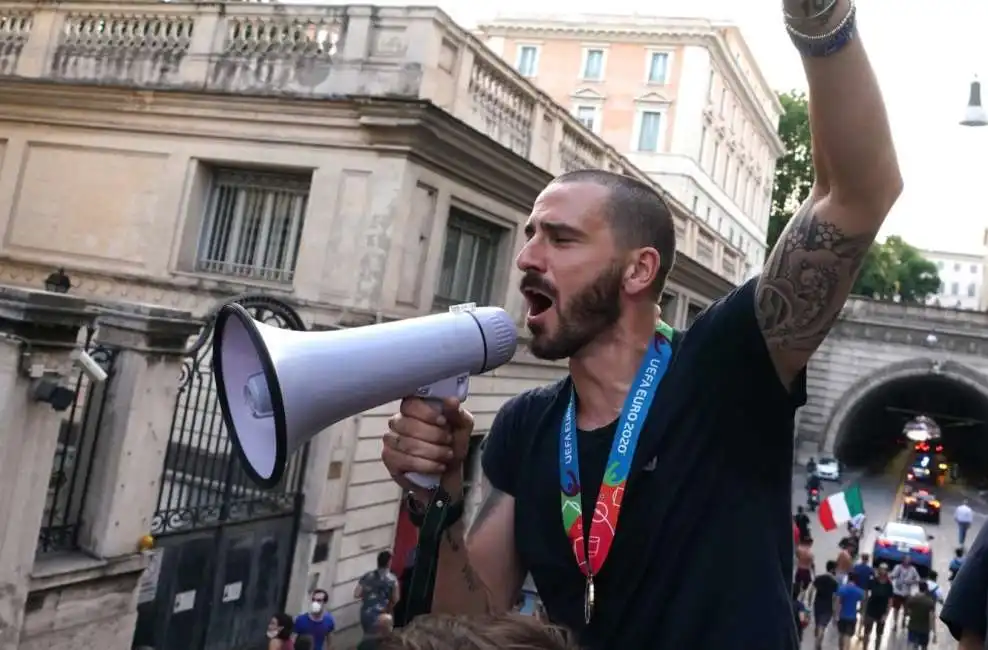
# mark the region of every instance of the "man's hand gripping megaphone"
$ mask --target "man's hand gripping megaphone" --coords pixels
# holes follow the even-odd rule
[[[409,479],[408,474],[432,475],[441,477],[441,484],[448,494],[455,495],[462,489],[463,471],[462,466],[468,452],[469,442],[474,426],[474,418],[456,398],[444,398],[441,403],[416,397],[409,397],[401,401],[400,411],[389,420],[389,432],[385,434],[382,460],[393,478],[400,486],[427,502],[429,490]]]

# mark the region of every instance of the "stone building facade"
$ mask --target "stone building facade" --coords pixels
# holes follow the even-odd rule
[[[138,477],[116,482],[98,472],[96,479],[115,507],[139,518],[126,534],[153,533],[158,549],[142,584],[114,598],[138,605],[111,636],[108,624],[82,639],[58,610],[35,627],[25,623],[18,638],[22,647],[127,649],[127,635],[161,650],[227,650],[233,639],[248,639],[267,612],[283,607],[295,612],[313,587],[327,588],[340,628],[352,628],[358,617],[352,586],[381,549],[403,545],[399,494],[378,459],[391,404],[337,424],[297,454],[289,480],[272,494],[257,493],[239,475],[219,420],[209,362],[209,317],[221,303],[239,296],[257,317],[294,329],[353,327],[429,313],[463,301],[502,305],[521,320],[514,259],[531,202],[551,176],[572,169],[600,166],[649,180],[633,165],[437,9],[357,6],[288,6],[264,4],[118,3],[107,5],[78,2],[37,5],[0,1],[8,27],[0,37],[0,283],[39,288],[54,269],[64,269],[78,299],[154,304],[208,321],[195,342],[158,382],[172,390],[146,409],[162,453],[144,459]],[[741,279],[740,251],[671,197],[681,252],[662,305],[667,319],[681,327]],[[522,350],[511,364],[473,381],[469,406],[477,416],[477,445],[500,405],[515,393],[561,376],[561,366],[535,360]],[[122,550],[76,535],[44,560],[73,553],[112,563]],[[80,509],[80,527],[115,525],[105,515]],[[126,501],[143,480],[142,501]],[[32,646],[33,629],[50,635]]]

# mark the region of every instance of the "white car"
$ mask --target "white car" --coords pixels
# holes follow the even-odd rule
[[[839,461],[833,458],[821,458],[816,465],[816,474],[821,480],[840,481],[841,469]]]

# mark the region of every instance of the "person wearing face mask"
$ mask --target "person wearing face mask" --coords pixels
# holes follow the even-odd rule
[[[266,634],[268,639],[267,650],[294,650],[294,644],[292,639],[293,627],[293,620],[291,616],[285,613],[278,613],[273,616],[269,622]]]
[[[335,628],[335,622],[331,614],[325,611],[328,600],[328,592],[322,589],[317,589],[312,592],[312,596],[309,612],[298,616],[294,622],[294,632],[296,636],[310,636],[313,642],[312,644],[313,650],[331,650],[331,635]]]

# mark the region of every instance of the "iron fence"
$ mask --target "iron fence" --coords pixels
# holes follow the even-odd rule
[[[78,549],[78,535],[95,459],[95,454],[107,400],[109,381],[99,383],[91,381],[85,373],[77,370],[71,380],[75,393],[74,400],[59,425],[58,440],[51,471],[42,523],[39,533],[38,552],[42,554]],[[90,356],[112,377],[118,350],[93,343],[94,330],[87,332],[86,349]]]
[[[250,481],[237,458],[224,425],[217,395],[217,388],[212,370],[212,323],[207,323],[184,363],[177,396],[156,511],[152,520],[151,533],[156,536],[175,534],[220,527],[230,523],[284,516],[297,509],[297,498],[301,491],[306,457],[305,448],[292,457],[281,483],[270,490],[260,489]],[[291,307],[273,298],[262,296],[249,296],[236,300],[256,319],[271,325],[287,329],[302,330],[305,325]]]

